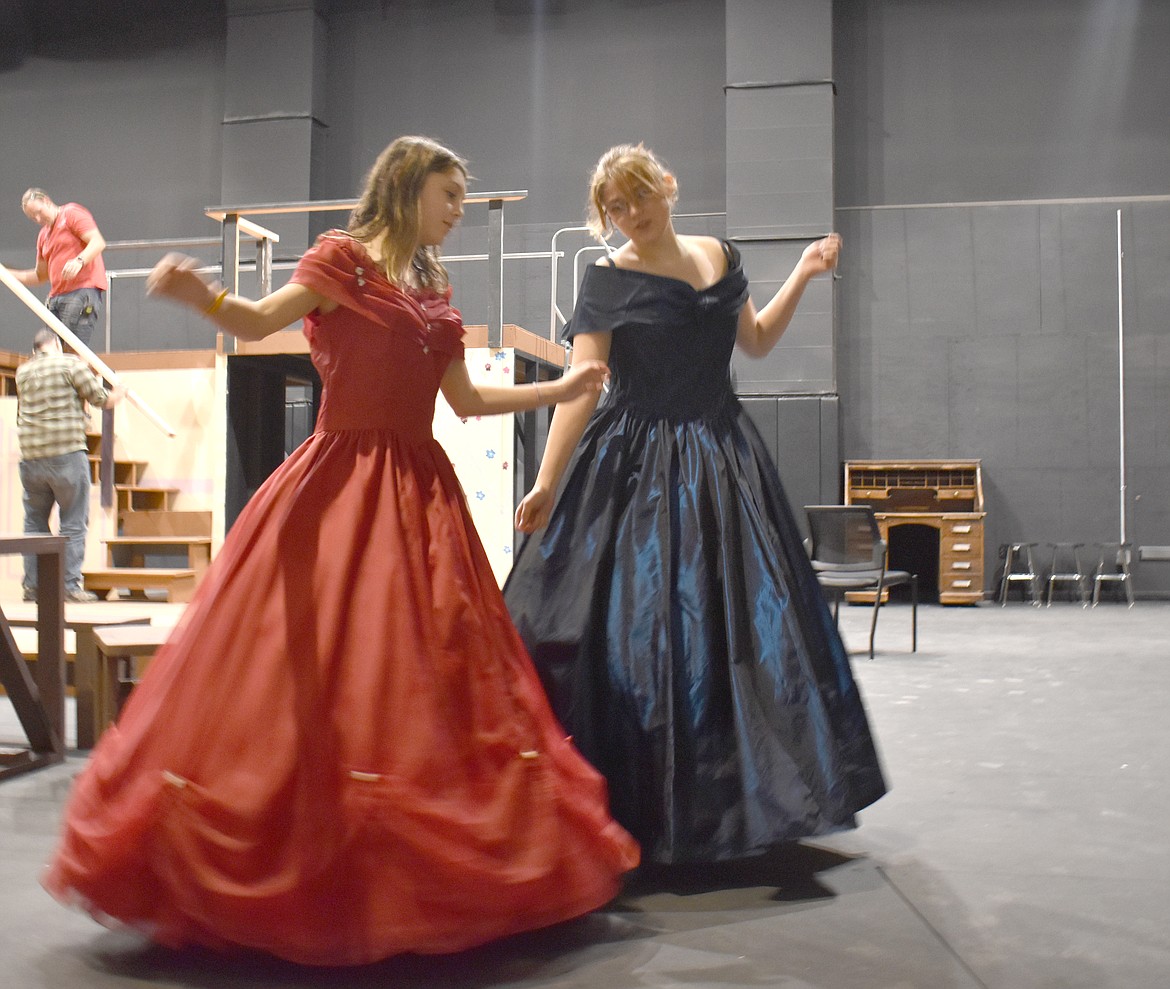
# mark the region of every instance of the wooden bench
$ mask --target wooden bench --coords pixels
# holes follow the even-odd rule
[[[14,625],[11,629],[14,642],[30,668],[37,661],[39,649],[38,630],[34,627]],[[66,696],[73,695],[73,670],[76,653],[76,632],[66,627],[63,642],[66,664]],[[0,687],[0,695],[4,692]]]
[[[100,603],[66,603],[64,607],[65,640],[67,667],[67,681],[76,700],[76,739],[79,750],[92,748],[96,739],[95,717],[98,671],[95,629],[117,625],[149,625],[152,617],[144,608],[140,612],[131,605],[124,606]],[[5,607],[5,614],[19,643],[23,647],[34,641],[28,635],[37,621],[37,606],[25,603],[15,603]]]
[[[95,721],[98,734],[115,721],[130,690],[140,678],[157,650],[170,636],[174,627],[162,625],[123,625],[94,629],[98,670],[95,703]]]
[[[147,590],[160,588],[165,592],[167,601],[185,603],[190,601],[195,589],[197,575],[194,569],[183,568],[179,569],[165,568],[128,567],[119,568],[83,569],[83,579],[85,588],[103,596],[114,590],[124,589],[144,597]]]

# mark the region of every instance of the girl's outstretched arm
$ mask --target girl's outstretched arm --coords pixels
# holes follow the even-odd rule
[[[245,340],[258,340],[297,321],[319,307],[324,312],[335,307],[334,303],[303,285],[291,283],[256,301],[218,289],[199,274],[200,261],[174,253],[166,255],[155,267],[147,279],[148,294],[164,297],[201,312],[223,330]]]
[[[758,314],[750,298],[741,310],[737,330],[737,345],[752,357],[764,357],[772,350],[788,326],[808,282],[817,275],[832,270],[836,267],[841,244],[840,236],[834,233],[807,246],[793,271],[770,302]]]
[[[460,416],[486,415],[530,410],[600,392],[610,372],[600,359],[574,363],[566,374],[559,379],[515,386],[478,384],[471,381],[465,361],[453,361],[444,374],[441,384],[442,393],[454,412]]]

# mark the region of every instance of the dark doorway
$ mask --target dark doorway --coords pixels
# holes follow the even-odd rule
[[[918,574],[919,600],[925,603],[939,603],[939,559],[940,543],[939,530],[931,526],[913,523],[903,523],[889,527],[889,568]],[[910,586],[902,585],[890,590],[892,600],[910,600]]]
[[[308,356],[296,354],[228,356],[228,423],[226,449],[225,525],[229,528],[257,489],[313,429],[320,399],[320,382]]]

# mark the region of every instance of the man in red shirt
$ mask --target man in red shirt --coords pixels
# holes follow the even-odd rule
[[[106,243],[90,212],[80,204],[70,203],[58,206],[43,189],[30,188],[22,195],[21,206],[26,215],[41,226],[37,244],[36,267],[11,272],[21,283],[30,288],[47,280],[50,284],[50,293],[46,305],[84,344],[89,345],[95,328],[103,316],[107,275],[101,255]]]

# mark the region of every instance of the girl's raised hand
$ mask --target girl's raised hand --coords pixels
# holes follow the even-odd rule
[[[837,265],[842,242],[840,235],[836,233],[832,233],[824,238],[814,242],[808,246],[802,254],[801,263],[812,275],[834,270]]]
[[[196,309],[205,309],[214,300],[216,293],[212,286],[197,270],[202,266],[198,260],[178,253],[168,253],[153,269],[147,279],[146,286],[148,294],[162,296]]]

